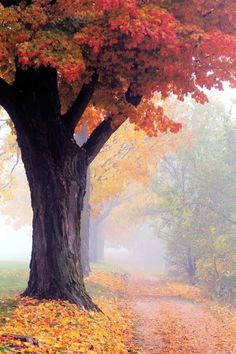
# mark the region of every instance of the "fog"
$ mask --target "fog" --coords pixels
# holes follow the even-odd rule
[[[30,258],[32,241],[31,228],[30,226],[21,228],[17,230],[10,226],[4,218],[0,218],[0,260],[3,261],[10,261],[29,262]]]
[[[159,273],[163,273],[165,269],[165,247],[164,242],[156,237],[155,234],[148,224],[144,224],[132,235],[127,243],[123,246],[118,247],[113,244],[113,246],[108,243],[105,247],[104,254],[105,252],[105,260],[112,263],[116,264],[126,269],[133,268],[140,271],[145,271]]]

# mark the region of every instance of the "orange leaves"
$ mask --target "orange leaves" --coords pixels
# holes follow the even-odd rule
[[[74,34],[74,39],[77,44],[78,42],[78,45],[86,45],[92,49],[93,54],[97,55],[105,41],[104,33],[104,29],[99,26],[89,25],[91,26],[88,26],[83,30],[79,33]]]
[[[124,280],[121,274],[119,273],[112,273],[102,270],[97,270],[93,272],[92,272],[87,279],[88,283],[97,283],[102,284],[105,288],[110,290],[116,293],[117,294],[119,293],[120,295],[124,293],[125,289],[125,285]]]
[[[101,306],[106,315],[95,313],[87,313],[77,309],[75,305],[60,301],[40,301],[29,299],[23,299],[20,302],[16,311],[15,311],[11,322],[7,323],[3,331],[7,333],[15,333],[23,335],[29,335],[38,340],[40,346],[33,349],[38,353],[58,353],[63,350],[69,353],[102,353],[105,346],[107,349],[106,353],[113,353],[113,349],[125,349],[125,345],[120,338],[123,332],[116,327],[124,325],[124,320],[119,312],[116,302],[111,300],[105,300],[106,304]],[[27,346],[22,343],[22,353],[28,352]],[[116,319],[113,323],[107,317],[114,318],[114,315]],[[19,342],[12,341],[19,346]]]
[[[123,99],[126,91],[129,87],[133,94],[142,96],[144,100],[151,98],[154,92],[160,92],[163,99],[173,93],[182,101],[188,94],[201,104],[207,101],[203,88],[213,88],[222,89],[222,81],[229,81],[232,86],[236,86],[235,66],[236,62],[235,15],[235,5],[233,0],[216,1],[191,0],[188,7],[184,2],[162,0],[159,5],[155,1],[119,0],[97,0],[92,2],[83,0],[59,0],[52,4],[49,0],[33,1],[31,6],[19,6],[1,9],[0,14],[0,75],[11,82],[15,69],[15,55],[19,56],[19,62],[25,70],[28,66],[38,67],[41,65],[54,67],[58,72],[60,80],[66,79],[69,84],[75,83],[80,85],[89,80],[95,70],[99,77],[98,90],[109,93],[107,101],[100,95],[95,103],[106,112],[113,112],[115,104]],[[125,112],[118,110],[117,115],[131,113],[130,119],[147,132],[148,136],[157,136],[157,131],[164,132],[169,131],[175,133],[182,127],[171,121],[157,108],[151,111],[151,107],[146,107],[145,117],[133,114],[126,101]]]
[[[15,334],[29,337],[34,339],[38,343],[34,345],[31,343],[13,339],[0,337],[0,342],[11,344],[18,349],[17,353],[31,353],[44,354],[49,353],[58,354],[62,352],[71,353],[89,353],[93,354],[106,353],[108,354],[119,353],[127,354],[131,344],[132,334],[132,323],[128,316],[129,310],[122,307],[115,298],[105,297],[105,292],[94,299],[104,313],[86,312],[77,308],[76,306],[63,301],[40,301],[27,298],[20,300],[11,320],[1,329],[1,333]],[[122,278],[109,275],[105,272],[100,271],[94,273],[87,282],[94,282],[104,288],[109,288],[114,290],[115,297],[118,290],[122,290]],[[117,285],[113,286],[113,280]]]
[[[68,41],[67,35],[58,34],[45,31],[39,31],[35,36],[28,41],[25,41],[17,45],[16,53],[19,57],[19,62],[25,68],[30,65],[37,67],[41,65],[50,66],[57,69],[60,74],[70,82],[77,80],[80,75],[84,72],[85,68],[80,48],[73,45],[73,41]],[[22,38],[24,33],[21,33]]]
[[[148,136],[152,137],[153,136],[157,136],[160,134],[172,132],[170,133],[178,133],[182,127],[181,123],[178,123],[172,120],[165,115],[164,110],[162,106],[156,106],[150,99],[149,101],[145,101],[138,107],[136,115],[138,117],[134,121],[137,126],[142,129],[146,132]],[[129,120],[132,122],[132,115]]]

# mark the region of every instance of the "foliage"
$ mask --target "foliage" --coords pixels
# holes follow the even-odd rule
[[[19,155],[18,153],[17,155],[17,150],[15,142],[15,137],[9,133],[1,143],[0,150],[0,168],[1,172],[0,181],[0,197],[2,200],[2,202],[6,202],[12,198],[12,192],[10,186],[14,180],[14,176],[13,173],[18,161]]]
[[[179,143],[178,135],[174,136],[170,134],[161,134],[158,139],[148,138],[144,132],[135,130],[133,125],[127,122],[120,127],[113,135],[105,145],[91,166],[91,180],[92,186],[91,190],[90,203],[92,210],[92,215],[97,216],[105,211],[107,202],[114,201],[113,207],[124,203],[123,199],[127,199],[126,195],[122,196],[122,192],[126,190],[133,181],[137,182],[140,186],[147,185],[151,174],[159,161],[156,159],[161,159],[164,154],[170,151],[175,151]]]
[[[128,201],[128,194],[131,193],[134,203],[140,203],[141,201],[143,186],[147,185],[151,174],[156,167],[157,163],[167,152],[174,151],[181,142],[182,136],[167,134],[160,135],[158,139],[148,138],[144,132],[135,130],[133,125],[127,122],[116,131],[105,145],[91,165],[90,172],[91,187],[90,200],[91,213],[93,218],[103,217],[111,203],[111,209],[120,205],[121,208],[125,208]],[[22,164],[20,159],[12,174],[10,164],[0,156],[0,161],[5,170],[4,178],[8,185],[4,191],[5,198],[0,208],[2,214],[6,217],[8,222],[16,228],[29,224],[32,217],[32,212],[30,208],[30,197],[27,191],[27,183]],[[12,135],[7,135],[6,140],[2,145],[2,151],[10,156],[14,160],[17,147],[15,139]],[[131,185],[135,180],[138,184],[137,192]],[[6,142],[11,140],[11,146]],[[150,155],[150,150],[154,153]]]
[[[152,189],[160,196],[159,205],[153,206],[157,219],[155,223],[158,236],[166,240],[168,255],[169,268],[175,276],[181,276],[191,282],[200,281],[206,284],[213,293],[226,301],[233,301],[236,288],[235,257],[236,252],[234,236],[235,230],[235,198],[236,194],[235,175],[235,148],[234,144],[236,128],[234,123],[223,106],[213,101],[204,107],[193,106],[193,110],[188,124],[192,127],[193,140],[190,146],[180,148],[176,154],[170,154],[163,162],[161,169],[152,184]]]
[[[205,4],[199,0],[191,0],[187,10],[185,2],[155,1],[108,1],[98,0],[94,2],[79,0],[72,2],[65,0],[54,2],[47,0],[23,2],[18,6],[1,7],[0,17],[1,25],[0,57],[1,61],[0,76],[11,82],[15,73],[15,58],[18,57],[18,64],[24,69],[31,67],[49,66],[56,69],[59,75],[62,107],[70,105],[73,99],[73,93],[77,95],[82,85],[90,81],[95,72],[98,77],[99,84],[93,99],[93,104],[98,109],[97,120],[102,121],[104,114],[116,117],[114,124],[120,124],[125,115],[140,128],[144,129],[148,135],[156,135],[160,132],[172,131],[177,132],[180,126],[167,118],[161,106],[156,107],[149,99],[157,90],[164,98],[173,92],[181,101],[189,92],[199,103],[207,100],[202,87],[222,89],[221,81],[228,81],[235,85],[235,54],[234,3],[229,0],[224,0],[223,5],[210,0]],[[146,97],[136,110],[126,103],[124,98]],[[96,119],[91,114],[93,125]],[[62,101],[65,96],[67,102]]]

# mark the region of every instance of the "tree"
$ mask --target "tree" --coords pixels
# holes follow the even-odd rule
[[[234,17],[230,10],[234,8],[234,3],[230,0],[203,3],[199,0],[185,1],[142,1],[130,0],[126,2],[115,0],[76,1],[60,0],[55,1],[47,0],[32,1],[2,0],[0,11],[0,103],[13,121],[31,193],[31,201],[33,212],[33,245],[29,283],[24,295],[40,298],[65,299],[85,308],[95,308],[85,290],[82,276],[80,254],[80,220],[88,166],[94,159],[104,144],[127,118],[152,136],[165,131],[177,132],[181,126],[165,117],[162,107],[155,107],[150,99],[155,91],[159,91],[165,99],[172,91],[180,100],[189,93],[197,100],[203,102],[207,100],[201,88],[205,86],[222,88],[221,81],[226,80],[235,85],[235,40]],[[95,105],[101,112],[98,123],[82,148],[77,146],[73,137],[74,131],[88,105]]]
[[[136,201],[136,190],[131,193],[131,201],[128,195],[124,196],[122,192],[129,188],[129,184],[136,182],[141,185],[147,185],[151,174],[158,163],[159,159],[169,151],[174,151],[178,145],[178,137],[171,134],[164,134],[159,136],[158,140],[147,137],[144,131],[136,131],[131,123],[126,122],[111,138],[105,145],[91,166],[91,196],[90,200],[91,210],[91,248],[91,258],[93,262],[101,258],[105,252],[103,251],[104,243],[102,229],[104,223],[114,209],[121,205],[121,209],[127,203],[124,211],[128,214],[133,207]],[[118,180],[115,176],[119,176]],[[149,154],[152,150],[152,155]]]
[[[153,180],[152,188],[160,198],[156,205],[152,205],[156,234],[166,241],[168,269],[175,275],[192,283],[199,281],[207,285],[211,292],[228,300],[233,300],[236,288],[235,275],[235,256],[236,244],[234,239],[236,210],[235,205],[236,190],[235,177],[235,137],[236,132],[235,123],[223,105],[218,100],[214,100],[203,107],[194,104],[187,124],[192,130],[192,143],[187,146],[183,144],[181,149],[165,158],[157,175]]]

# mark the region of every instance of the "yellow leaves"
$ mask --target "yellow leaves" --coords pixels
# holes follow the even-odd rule
[[[93,354],[105,353],[109,354],[120,353],[127,354],[132,336],[132,323],[127,314],[130,312],[114,298],[108,297],[102,295],[94,297],[94,300],[99,306],[104,313],[88,312],[79,309],[74,305],[64,301],[41,301],[29,298],[24,298],[19,301],[17,309],[14,312],[12,318],[1,330],[0,334],[5,333],[14,334],[31,337],[37,341],[38,345],[33,345],[29,343],[13,339],[9,339],[7,342],[18,348],[18,353],[57,354],[61,353],[74,354],[86,353]],[[123,286],[122,278],[98,270],[89,277],[88,282],[92,281],[100,284],[104,287],[112,287],[116,294]]]
[[[112,273],[106,272],[102,270],[96,270],[96,272],[92,272],[87,279],[88,282],[96,282],[103,285],[105,287],[110,290],[112,290],[116,292],[117,293],[123,293],[125,289],[125,285],[123,279],[119,273]]]

